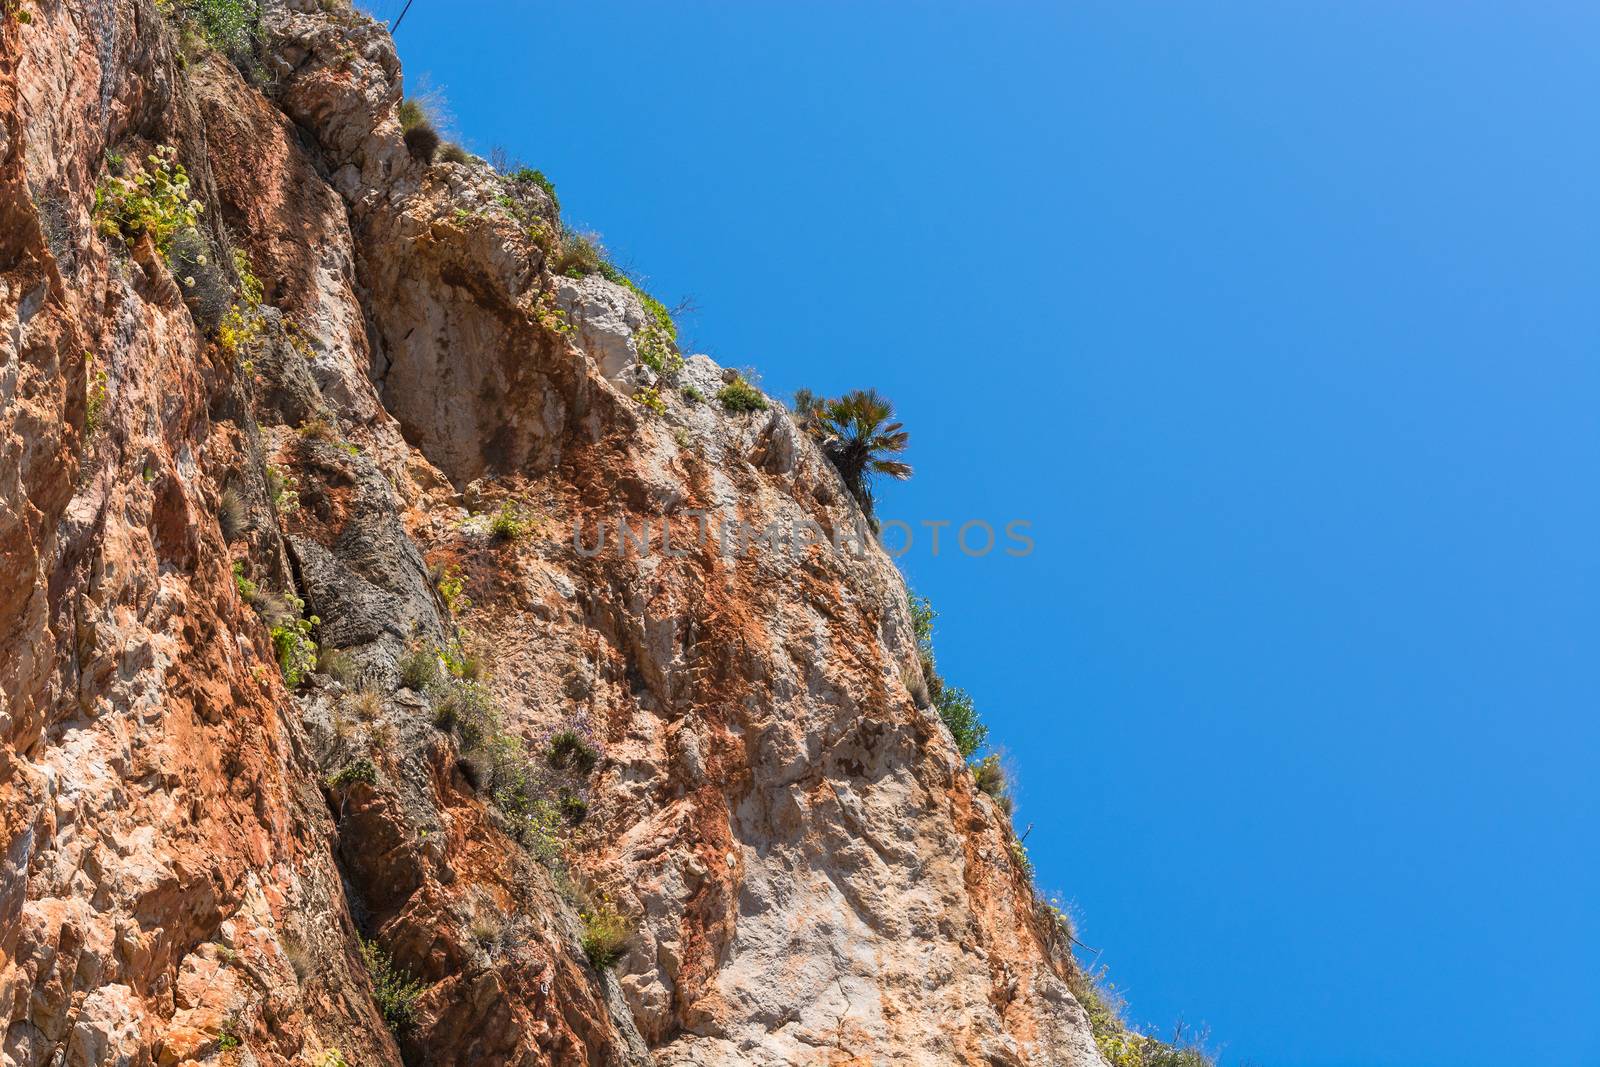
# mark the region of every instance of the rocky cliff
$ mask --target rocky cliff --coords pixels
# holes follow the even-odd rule
[[[241,50],[155,0],[5,0],[0,46],[0,1026],[3,1064],[1100,1064],[1060,921],[1036,897],[1005,811],[981,791],[915,681],[921,668],[905,587],[831,464],[780,405],[738,413],[713,400],[728,378],[708,358],[678,354],[668,320],[625,279],[554,268],[565,237],[546,189],[457,152],[434,156],[403,137],[401,67],[384,29],[337,2],[268,2]]]

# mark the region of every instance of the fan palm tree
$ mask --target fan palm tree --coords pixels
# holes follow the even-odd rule
[[[893,420],[893,404],[871,389],[850,392],[837,399],[819,403],[807,394],[808,406],[802,410],[816,426],[813,435],[820,438],[825,452],[838,470],[851,492],[866,511],[872,512],[871,477],[879,474],[903,481],[912,475],[912,466],[895,458],[907,449],[909,436],[901,423]]]

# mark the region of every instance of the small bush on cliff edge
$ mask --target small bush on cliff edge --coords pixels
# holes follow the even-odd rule
[[[599,272],[604,259],[595,235],[583,234],[563,226],[559,239],[558,250],[551,267],[555,273],[574,278],[579,278]]]
[[[971,760],[987,741],[988,727],[981,722],[971,696],[962,689],[943,686],[942,679],[939,694],[935,701],[941,719],[949,730],[963,759]]]
[[[511,181],[521,184],[530,184],[539,188],[549,197],[553,210],[559,215],[560,209],[560,203],[553,182],[540,170],[521,165],[509,175]]]
[[[443,140],[431,125],[425,123],[405,131],[404,141],[411,156],[420,162],[431,165]]]
[[[1130,1027],[1124,1019],[1125,1002],[1115,985],[1107,979],[1104,968],[1088,973],[1074,963],[1068,975],[1069,988],[1087,1013],[1097,1049],[1110,1067],[1215,1067],[1215,1059],[1205,1050],[1206,1032],[1178,1023],[1170,1042],[1145,1035]]]
[[[398,105],[396,115],[402,129],[403,138],[409,153],[420,162],[431,164],[443,142],[432,113],[437,105],[432,96],[406,98]]]
[[[240,597],[246,604],[253,604],[259,596],[259,589],[256,583],[245,576],[244,571],[244,565],[242,561],[235,561],[232,565],[232,572],[236,587]]]
[[[86,375],[85,436],[92,436],[98,429],[103,418],[108,392],[108,379],[106,369],[95,370],[93,353],[85,352],[84,356]]]
[[[991,753],[972,765],[972,771],[975,784],[979,790],[989,796],[1009,815],[1013,809],[1013,801],[1009,793],[1009,778],[1000,753]]]
[[[521,540],[533,528],[533,522],[521,507],[511,500],[505,500],[491,519],[489,525],[490,536],[498,542],[509,543]]]
[[[717,398],[729,413],[743,413],[767,409],[766,398],[740,374],[736,374],[717,394]]]
[[[235,273],[239,282],[238,297],[221,320],[216,331],[217,341],[222,351],[232,358],[237,358],[262,337],[266,327],[261,310],[265,295],[263,284],[253,272],[244,251],[236,249],[233,255]]]
[[[962,689],[947,685],[937,670],[933,646],[933,623],[937,615],[929,599],[908,593],[908,609],[917,646],[919,663],[926,690],[942,721],[950,733],[962,758],[970,762],[987,743],[988,729],[982,722],[971,696]],[[1000,771],[997,761],[993,770]]]

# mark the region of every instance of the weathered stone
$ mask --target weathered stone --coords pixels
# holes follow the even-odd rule
[[[236,1040],[241,1063],[302,1064],[337,1046],[351,1064],[509,1064],[1098,1064],[1062,935],[1013,859],[1006,817],[976,791],[948,737],[900,680],[918,662],[903,582],[874,544],[836,552],[834,531],[861,529],[862,517],[829,463],[782,409],[731,417],[714,398],[728,374],[704,355],[655,372],[638,358],[651,315],[627,286],[550,274],[551,202],[475,161],[424,166],[404,149],[395,109],[403,91],[392,41],[364,15],[314,0],[265,3],[265,96],[216,53],[179,66],[171,27],[143,0],[38,4],[32,26],[0,29],[0,750],[0,1047],[8,1064],[202,1063]],[[206,205],[205,234],[221,257],[236,245],[266,288],[261,337],[230,353],[199,330],[159,250],[99,233],[90,216],[108,152],[139,163],[159,144],[175,145]],[[422,986],[401,1049],[375,1007],[358,934]],[[627,932],[610,978],[584,958],[580,910],[618,913]],[[39,188],[77,239],[70,260],[49,242]],[[612,533],[602,552],[579,551],[572,528]],[[320,620],[301,645],[293,599]],[[401,690],[401,661],[437,676]],[[664,418],[633,399],[655,387]],[[588,755],[551,743],[570,730]]]

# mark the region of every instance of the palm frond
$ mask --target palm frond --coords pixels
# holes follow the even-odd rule
[[[901,422],[894,420],[893,405],[874,389],[852,391],[833,399],[823,399],[807,390],[797,391],[795,398],[795,410],[803,428],[822,444],[825,453],[838,470],[852,494],[870,516],[873,509],[870,475],[879,474],[902,481],[912,475],[911,465],[889,457],[905,452],[909,445],[909,435]]]

